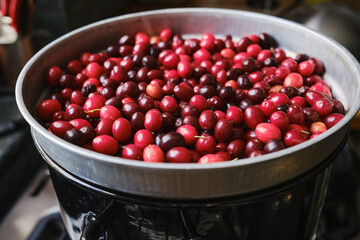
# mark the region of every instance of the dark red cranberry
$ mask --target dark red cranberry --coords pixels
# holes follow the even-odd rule
[[[174,91],[174,95],[181,100],[188,101],[189,101],[194,94],[194,93],[193,89],[189,86],[184,84],[179,84],[175,86],[173,90]]]
[[[81,146],[85,144],[85,138],[83,134],[80,130],[73,128],[68,130],[67,130],[64,135],[64,139],[69,142],[76,145]]]
[[[237,80],[238,87],[241,89],[245,89],[246,90],[251,88],[252,87],[252,83],[250,78],[246,75],[240,75]]]
[[[224,119],[220,119],[216,124],[214,130],[214,135],[215,139],[219,142],[226,142],[231,139],[233,132],[233,126],[228,120]]]
[[[257,62],[254,58],[250,57],[248,58],[246,58],[242,60],[241,64],[242,70],[249,73],[258,70],[257,63]]]
[[[233,140],[228,144],[227,151],[231,156],[231,157],[236,158],[242,158],[244,154],[245,148],[245,142],[243,140],[239,139],[234,139],[236,140]]]
[[[174,115],[169,112],[166,112],[162,113],[163,120],[163,124],[162,127],[164,131],[170,131],[174,129],[175,125],[175,119]]]
[[[122,100],[118,97],[114,97],[107,99],[107,100],[104,105],[107,106],[113,106],[117,108],[117,109],[121,109],[123,105],[122,102]]]
[[[245,153],[248,157],[253,151],[260,150],[262,151],[264,147],[264,143],[257,139],[252,139],[248,141],[247,140],[245,147]]]
[[[266,96],[265,91],[263,88],[252,88],[248,90],[247,94],[247,98],[254,102],[255,104],[260,103],[264,100]]]
[[[245,111],[245,109],[249,107],[254,105],[254,102],[252,100],[248,99],[244,99],[240,101],[238,106],[244,111]]]
[[[216,90],[213,86],[209,85],[204,85],[206,86],[202,86],[199,91],[199,95],[201,95],[207,99],[211,98],[212,96],[216,95]]]
[[[141,110],[140,106],[137,103],[131,102],[127,103],[126,102],[123,106],[123,113],[126,118],[130,119],[132,115],[136,112],[140,112]]]
[[[264,148],[264,152],[265,154],[275,152],[280,150],[285,149],[285,145],[282,140],[278,139],[272,139],[265,143]]]
[[[303,108],[304,115],[305,117],[305,121],[310,123],[315,122],[319,120],[320,120],[320,116],[313,108],[307,107],[308,108]]]
[[[262,33],[259,35],[260,41],[259,43],[263,50],[264,49],[276,48],[278,45],[276,41],[270,34],[266,33]]]
[[[219,92],[219,97],[223,99],[224,101],[228,101],[232,99],[235,95],[235,90],[231,87],[229,86],[225,86],[221,88]]]
[[[168,133],[167,133],[162,136],[160,146],[163,151],[166,152],[172,148],[180,146],[182,147],[185,146],[185,139],[183,135],[177,132],[170,132]]]

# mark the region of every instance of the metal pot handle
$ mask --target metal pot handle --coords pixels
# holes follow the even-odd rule
[[[105,229],[103,225],[99,220],[94,214],[90,214],[87,218],[87,222],[88,222],[84,228],[82,234],[80,238],[80,240],[108,240],[108,233]]]

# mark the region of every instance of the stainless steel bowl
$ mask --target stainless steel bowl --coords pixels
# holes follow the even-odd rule
[[[19,109],[31,126],[33,135],[41,148],[64,169],[81,178],[100,186],[122,192],[144,196],[173,199],[190,199],[213,198],[253,192],[271,187],[289,180],[306,172],[326,159],[345,137],[350,121],[359,109],[360,101],[360,66],[353,56],[342,46],[326,36],[317,33],[299,24],[267,15],[235,10],[203,8],[184,8],[150,11],[120,16],[95,23],[69,33],[49,44],[35,55],[24,67],[17,81],[16,94]],[[139,31],[157,35],[164,27],[170,27],[175,31],[188,36],[205,32],[210,32],[219,35],[229,34],[240,37],[250,34],[258,34],[266,32],[274,36],[281,47],[291,52],[304,53],[321,59],[326,67],[325,79],[329,82],[334,95],[344,103],[347,109],[347,113],[343,120],[329,130],[318,137],[291,148],[251,159],[243,159],[233,162],[226,162],[203,165],[197,164],[172,164],[162,163],[156,164],[129,160],[93,152],[73,145],[53,135],[38,123],[34,115],[36,105],[46,92],[44,74],[47,68],[53,65],[64,66],[69,59],[78,58],[83,51],[98,51],[115,42],[124,34],[134,34]]]

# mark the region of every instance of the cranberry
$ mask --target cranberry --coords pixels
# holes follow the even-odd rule
[[[184,84],[183,85],[179,84],[175,86],[173,90],[174,91],[174,95],[181,100],[188,101],[189,101],[194,94],[194,90],[189,86]]]
[[[166,154],[166,161],[172,163],[188,163],[192,162],[193,155],[192,154],[187,148],[183,147],[173,147],[175,148],[171,148]]]
[[[327,129],[327,127],[325,123],[321,122],[313,122],[310,126],[310,133],[315,134],[313,133],[325,132]]]
[[[81,146],[85,144],[85,137],[80,130],[79,130],[75,128],[72,128],[68,130],[65,132],[63,139],[71,143],[76,145]]]
[[[159,130],[162,126],[163,122],[163,118],[161,113],[159,110],[155,109],[150,109],[145,115],[144,127],[149,130],[154,132]]]
[[[52,99],[46,99],[48,100],[44,100],[37,106],[36,110],[36,114],[41,120],[46,121],[50,121],[52,118],[53,114],[61,110],[61,105],[59,102],[59,101]]]
[[[181,133],[177,132],[170,132],[168,133],[167,133],[162,136],[160,146],[163,151],[166,152],[170,149],[174,147],[181,146],[185,146],[185,138]]]
[[[222,157],[215,154],[207,154],[203,156],[198,160],[198,163],[203,164],[213,163],[217,162],[221,162],[225,161]]]
[[[216,116],[214,112],[215,111],[210,110],[206,110],[202,112],[199,117],[199,124],[202,129],[207,130],[213,130],[216,124]]]
[[[177,128],[176,132],[180,133],[184,138],[185,140],[185,144],[189,146],[190,145],[194,144],[196,141],[195,135],[196,137],[198,134],[198,133],[195,127],[190,125],[183,125],[178,128]]]
[[[265,143],[273,139],[281,139],[281,132],[279,128],[275,125],[271,123],[261,123],[257,125],[255,129],[256,137],[261,141]]]
[[[307,139],[305,135],[300,132],[296,131],[287,131],[284,137],[284,142],[287,147],[289,147],[294,146],[306,141]]]
[[[156,145],[152,144],[144,148],[143,153],[143,160],[146,162],[165,162],[165,157],[164,153],[161,148]]]
[[[136,132],[134,136],[134,144],[142,150],[143,149],[147,146],[155,143],[154,137],[150,131],[146,129],[141,129]]]
[[[142,149],[137,146],[134,144],[127,144],[122,151],[122,157],[127,158],[125,159],[142,160],[143,152],[142,154]]]
[[[244,141],[239,139],[234,139],[236,140],[232,140],[228,145],[227,150],[231,156],[231,157],[235,158],[239,158],[243,157],[245,149],[245,143]]]
[[[277,109],[275,102],[274,102],[270,100],[266,100],[261,103],[260,108],[262,111],[264,115],[269,117],[272,113],[276,111]]]
[[[84,119],[73,119],[68,122],[72,125],[73,125],[74,128],[79,129],[80,129],[85,126],[92,126],[90,122]]]
[[[299,88],[300,87],[303,85],[303,77],[298,73],[290,73],[289,76],[288,74],[284,80],[283,84],[286,88],[286,86],[291,86]]]
[[[270,153],[275,152],[280,150],[285,149],[285,145],[282,140],[278,139],[272,139],[265,143],[264,148],[264,153]]]
[[[113,122],[112,129],[112,134],[117,141],[121,143],[125,143],[126,142],[130,139],[131,135],[131,125],[129,121],[127,119],[123,118],[118,118]]]
[[[96,152],[97,152],[109,155],[115,155],[118,151],[119,147],[118,143],[112,136],[106,135],[102,135],[94,138],[92,142],[92,146]]]
[[[324,117],[323,121],[326,125],[326,126],[328,129],[332,127],[336,124],[342,119],[344,118],[344,115],[339,113],[330,113],[330,114]]]
[[[50,67],[47,71],[45,79],[47,84],[53,87],[57,87],[59,84],[60,78],[62,75],[63,74],[61,68],[57,66],[52,66],[54,67]]]
[[[231,139],[233,132],[233,126],[228,120],[224,119],[220,119],[216,124],[215,128],[214,129],[214,135],[215,139],[219,142],[226,142],[230,139]]]
[[[290,108],[287,109],[287,113],[290,123],[300,124],[304,122],[305,116],[303,110],[299,105],[294,104],[288,107]]]
[[[315,110],[317,111],[320,116],[325,116],[331,113],[332,111],[332,106],[331,101],[325,98],[320,98],[313,103],[311,107]]]
[[[244,121],[247,127],[248,127],[251,129],[255,129],[256,126],[260,123],[264,121],[264,115],[260,108],[255,106],[249,106],[249,107],[245,109],[244,116]]]
[[[108,135],[112,136],[112,127],[114,122],[115,121],[109,118],[107,118],[100,120],[100,121],[97,125],[95,129],[98,136],[99,135]]]
[[[121,117],[121,113],[119,109],[118,111],[118,108],[108,105],[110,106],[103,106],[100,110],[100,117],[101,119],[108,118],[112,119],[113,121]]]
[[[61,138],[64,138],[65,132],[75,127],[68,122],[66,121],[55,121],[51,123],[49,128],[52,133]]]
[[[248,156],[253,152],[257,150],[261,150],[262,151],[264,147],[264,143],[257,139],[252,139],[248,141],[247,141],[245,145],[245,154]]]
[[[195,148],[197,152],[201,155],[211,154],[215,152],[216,142],[214,138],[210,135],[206,134],[202,134],[197,140],[195,143]]]

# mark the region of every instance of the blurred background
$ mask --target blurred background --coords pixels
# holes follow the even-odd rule
[[[1,111],[0,120],[0,239],[15,240],[36,240],[67,239],[56,206],[57,202],[44,164],[33,144],[28,127],[19,114],[14,97],[14,88],[18,74],[27,61],[40,49],[53,40],[72,30],[96,21],[124,14],[147,10],[183,7],[207,7],[236,9],[264,13],[299,22],[336,40],[348,49],[356,58],[360,60],[360,0],[354,0],[166,0],[48,0],[0,0],[0,107]],[[353,122],[349,141],[340,160],[335,163],[333,176],[319,229],[318,240],[344,239],[360,240],[359,188],[360,130],[359,122],[356,117]]]

